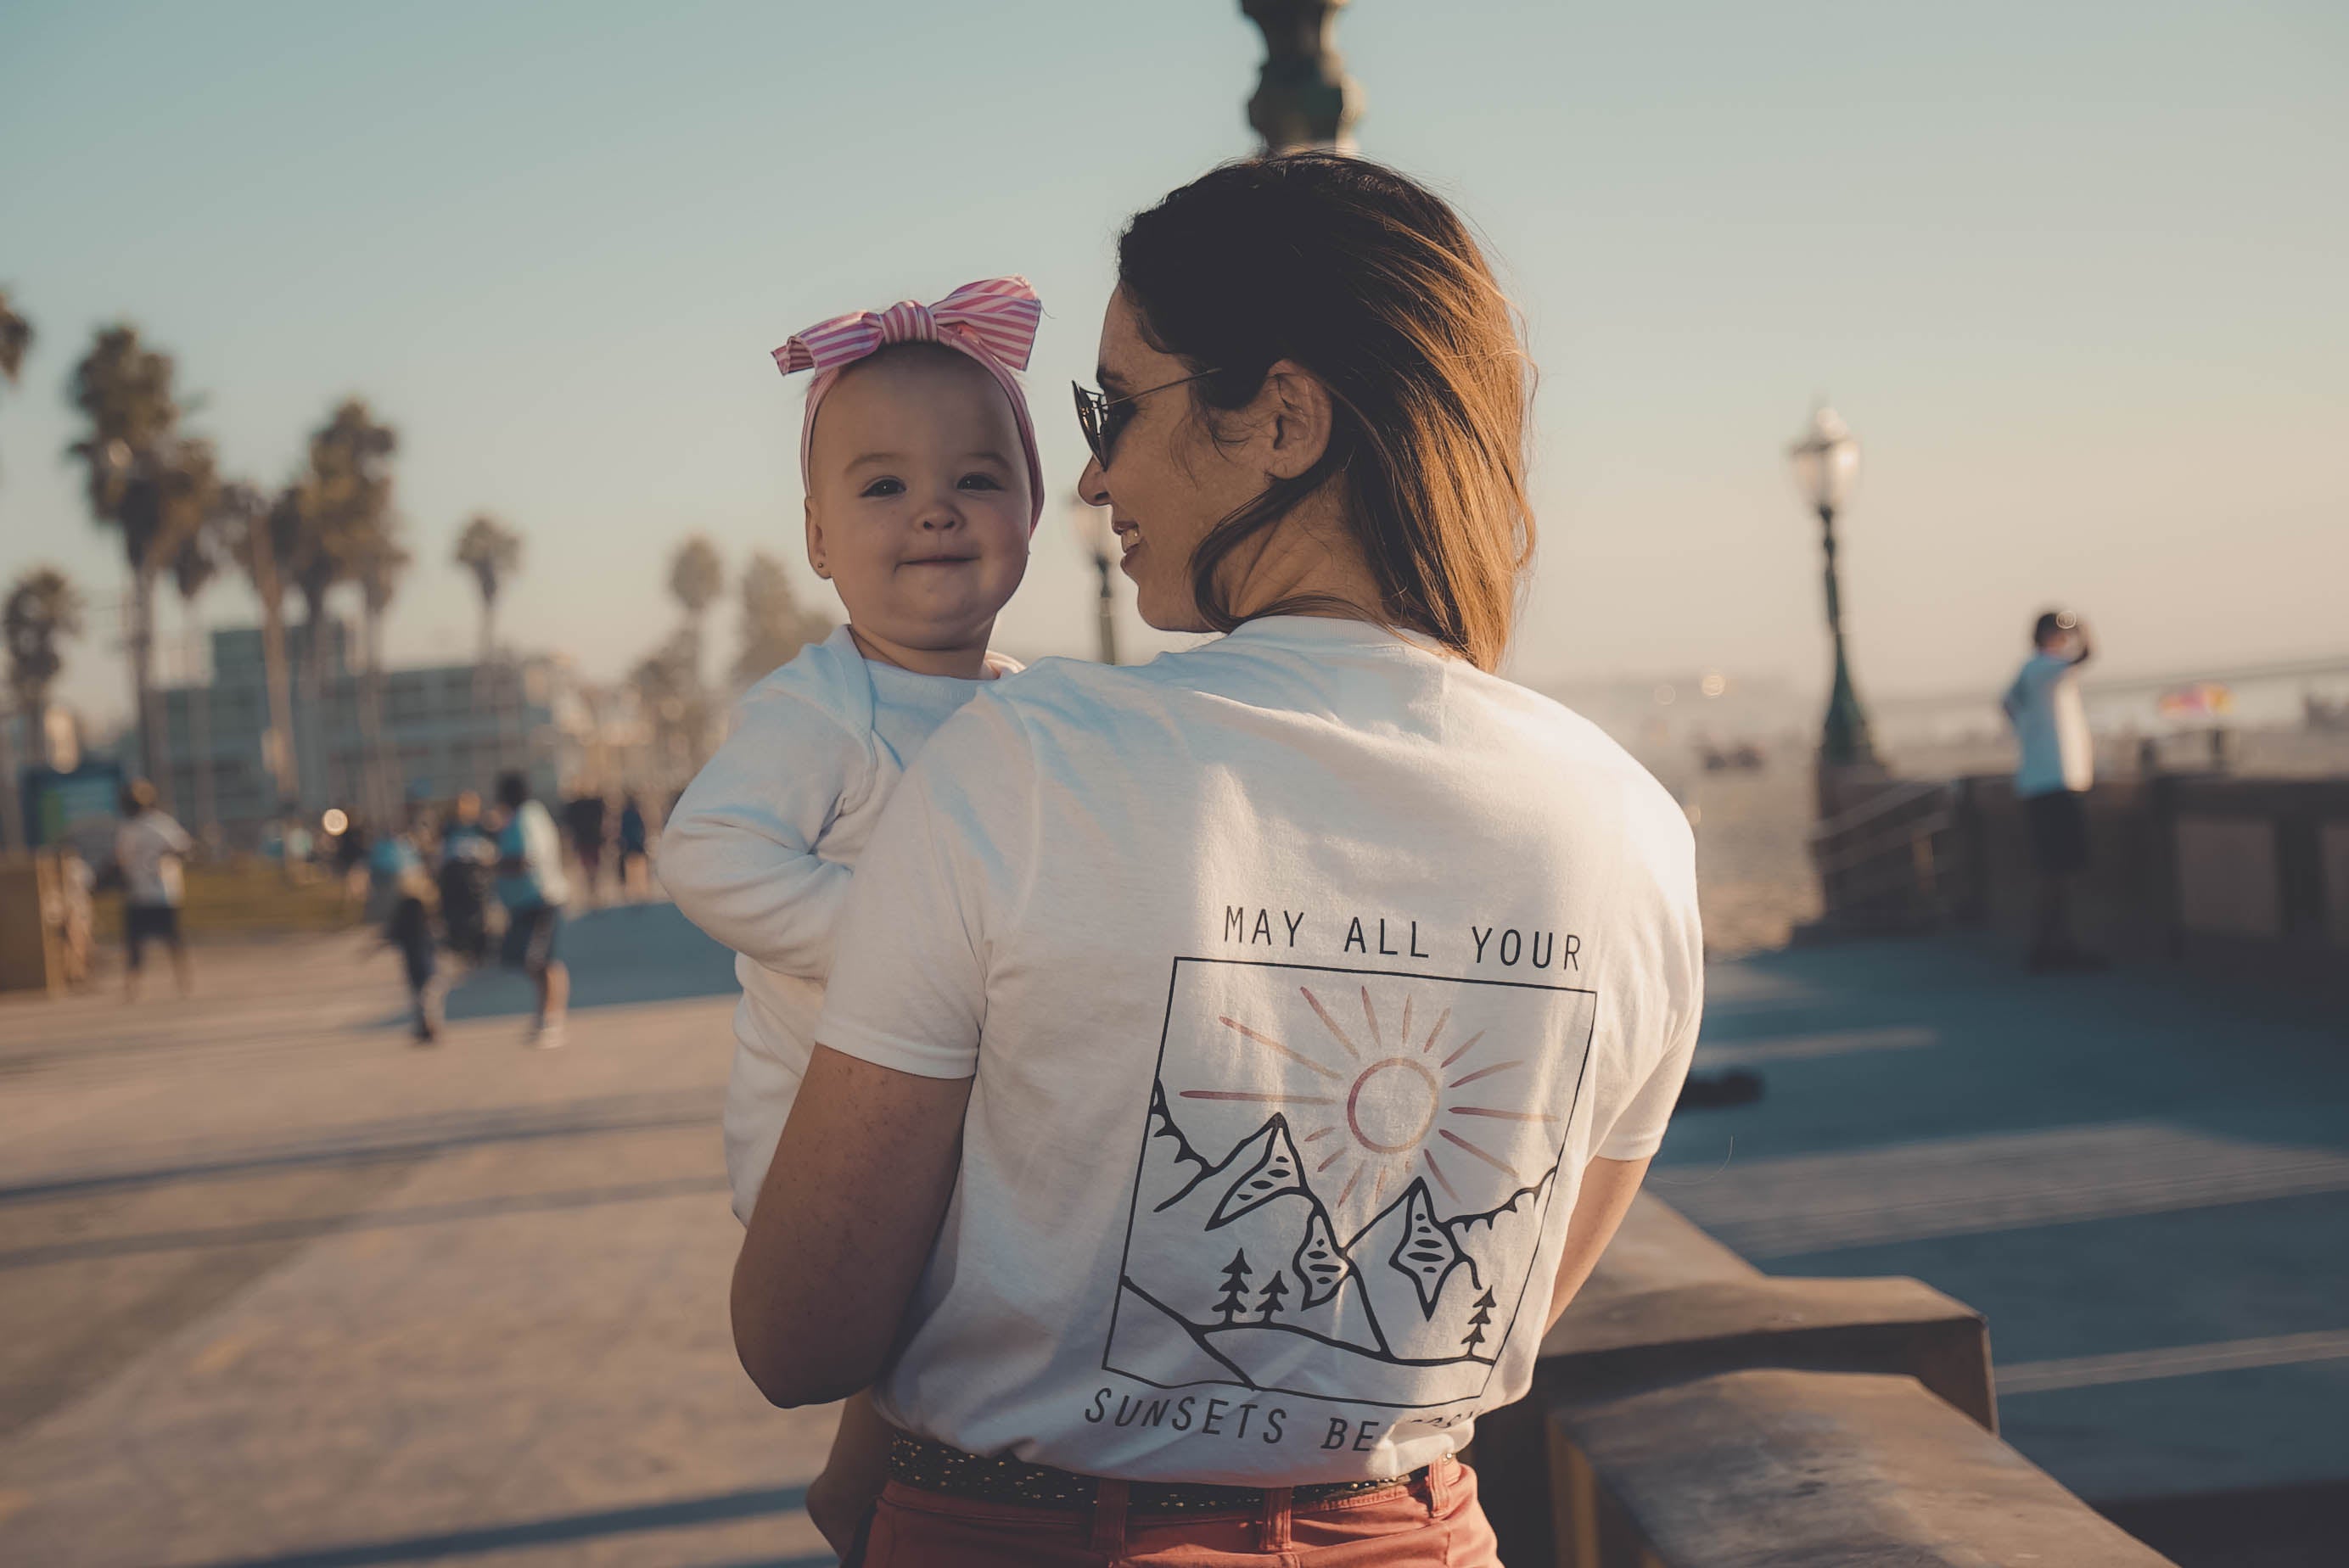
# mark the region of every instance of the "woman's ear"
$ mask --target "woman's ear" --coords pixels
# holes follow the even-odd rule
[[[805,537],[809,563],[819,577],[829,581],[831,575],[825,552],[822,525],[812,496],[803,500]]]
[[[1258,396],[1264,406],[1264,423],[1259,427],[1266,439],[1265,469],[1273,479],[1293,479],[1309,469],[1326,452],[1331,435],[1333,406],[1329,391],[1319,378],[1294,362],[1284,359],[1271,365]]]

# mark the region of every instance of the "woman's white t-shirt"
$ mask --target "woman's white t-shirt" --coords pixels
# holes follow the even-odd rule
[[[1278,1485],[1402,1474],[1464,1444],[1476,1415],[1526,1393],[1580,1173],[1591,1156],[1637,1160],[1656,1150],[1687,1068],[1701,1015],[1702,954],[1691,831],[1669,794],[1596,727],[1547,698],[1358,622],[1278,616],[1134,669],[1051,660],[981,694],[936,732],[881,819],[850,892],[817,1039],[850,1056],[924,1077],[974,1077],[957,1190],[908,1317],[909,1339],[875,1393],[889,1419],[956,1447],[1113,1477]]]

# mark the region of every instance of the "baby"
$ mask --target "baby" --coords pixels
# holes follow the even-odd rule
[[[832,955],[832,937],[856,859],[905,768],[934,730],[988,681],[1019,667],[987,649],[997,614],[1021,581],[1044,491],[1030,408],[1012,370],[1025,368],[1041,306],[1024,278],[1008,277],[970,284],[927,307],[911,302],[830,320],[794,336],[774,355],[784,374],[812,369],[800,442],[809,562],[841,595],[848,623],[751,687],[739,706],[734,731],[685,792],[658,844],[658,874],[682,912],[738,955],[737,1047],[723,1112],[725,1151],[737,1217],[749,1220],[808,1063]],[[879,1422],[860,1398],[835,1447],[833,1470],[868,1471],[881,1461]]]

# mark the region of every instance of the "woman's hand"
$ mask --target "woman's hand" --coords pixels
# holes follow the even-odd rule
[[[869,1392],[859,1392],[844,1403],[837,1432],[823,1471],[810,1484],[805,1500],[807,1513],[843,1563],[886,1482],[890,1429],[873,1408]]]

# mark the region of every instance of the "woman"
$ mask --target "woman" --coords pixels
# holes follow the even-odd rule
[[[1100,340],[1101,394],[1078,395],[1092,457],[1081,490],[1111,512],[1145,620],[1228,636],[1134,669],[1053,661],[978,698],[936,734],[878,827],[846,912],[818,1047],[736,1269],[733,1319],[745,1367],[778,1404],[829,1401],[867,1386],[896,1436],[864,1560],[876,1565],[1280,1560],[1315,1565],[1495,1562],[1472,1477],[1454,1459],[1478,1414],[1525,1392],[1539,1340],[1611,1236],[1661,1135],[1697,1033],[1702,965],[1690,833],[1666,792],[1589,724],[1495,676],[1532,541],[1524,482],[1527,366],[1507,306],[1471,235],[1439,198],[1373,163],[1307,154],[1220,168],[1133,221]],[[810,1504],[836,1541],[863,1499],[830,1474]]]

